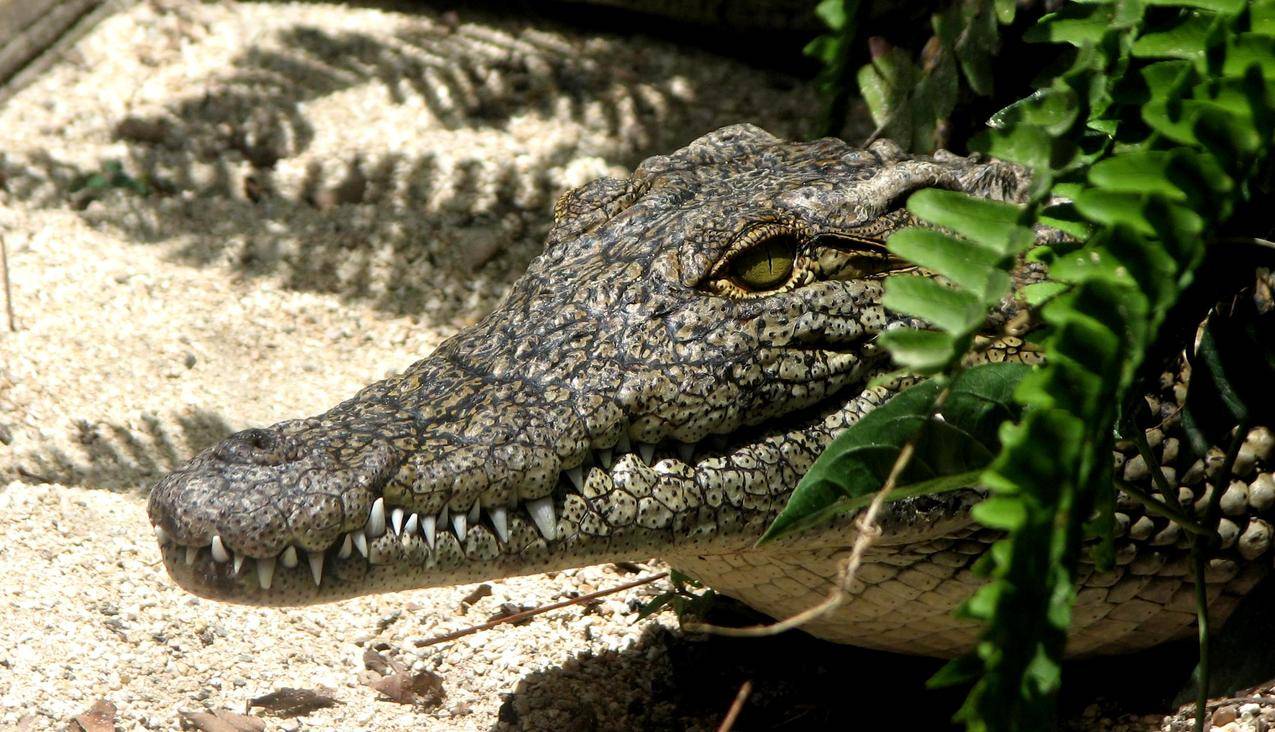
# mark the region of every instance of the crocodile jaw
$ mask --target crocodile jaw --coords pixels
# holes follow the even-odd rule
[[[611,560],[740,551],[753,544],[831,437],[887,396],[885,389],[863,389],[884,358],[874,338],[887,328],[920,326],[881,307],[881,238],[908,221],[899,204],[911,190],[939,185],[998,199],[1020,194],[1026,183],[1010,166],[942,155],[912,159],[887,141],[859,151],[835,139],[791,144],[745,124],[713,132],[671,155],[647,159],[626,182],[603,178],[560,200],[545,250],[489,317],[441,345],[433,355],[321,415],[233,435],[158,482],[148,504],[171,575],[192,592],[232,601],[274,605],[327,601],[358,594],[536,572]],[[792,275],[783,284],[745,293],[731,274],[732,257],[764,242],[787,246]],[[845,533],[831,529],[826,540],[845,542]]]

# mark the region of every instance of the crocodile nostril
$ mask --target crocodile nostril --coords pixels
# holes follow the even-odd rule
[[[225,462],[255,465],[276,465],[286,461],[284,440],[277,431],[253,428],[232,434],[216,447],[216,456]]]

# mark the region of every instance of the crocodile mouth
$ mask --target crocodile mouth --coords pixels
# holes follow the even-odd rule
[[[369,449],[353,468],[318,449],[291,463],[290,487],[305,486],[316,496],[341,496],[345,506],[309,506],[304,513],[311,523],[304,531],[282,530],[301,511],[280,510],[267,493],[223,460],[205,454],[160,482],[152,493],[150,515],[167,571],[181,587],[202,597],[243,604],[277,606],[316,604],[362,595],[551,571],[574,566],[684,552],[712,553],[747,549],[787,500],[788,494],[832,434],[823,434],[825,420],[862,394],[868,375],[859,375],[811,406],[691,444],[671,439],[656,444],[632,441],[624,430],[612,447],[587,450],[579,464],[561,471],[547,495],[493,506],[476,499],[468,509],[427,512],[389,502],[387,487],[405,459],[388,449]],[[271,541],[252,541],[251,533],[226,523],[227,510],[201,520],[187,509],[178,521],[172,506],[193,506],[204,496],[219,496],[222,506],[229,487],[255,502],[234,512],[260,534],[264,516],[278,514],[279,531],[268,531]],[[750,480],[769,468],[771,481]],[[366,495],[362,510],[349,495]]]

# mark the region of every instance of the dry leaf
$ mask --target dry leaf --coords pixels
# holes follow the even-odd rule
[[[390,664],[386,657],[373,648],[368,647],[363,654],[363,662],[366,669],[374,671],[382,675],[388,674],[390,668]]]
[[[289,688],[285,687],[250,701],[250,707],[261,707],[272,716],[288,718],[307,714],[316,710],[336,705],[341,703],[331,696],[331,690],[321,688],[317,690]]]
[[[391,700],[403,704],[413,704],[425,709],[438,706],[446,696],[442,677],[427,670],[423,670],[414,674],[398,673],[379,679],[367,685]]]
[[[183,722],[203,732],[263,732],[266,728],[265,722],[253,716],[240,714],[219,708],[212,713],[202,712],[178,712]]]
[[[87,710],[74,718],[74,723],[85,732],[115,732],[116,705],[104,700],[98,700]]]
[[[471,606],[481,599],[493,595],[491,585],[484,583],[475,588],[475,589],[460,601],[465,607]]]

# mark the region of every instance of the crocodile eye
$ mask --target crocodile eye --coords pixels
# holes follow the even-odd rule
[[[787,283],[792,276],[797,253],[798,240],[786,234],[767,238],[741,252],[731,259],[727,268],[729,276],[734,283],[742,288],[752,291],[763,291],[776,289]]]

